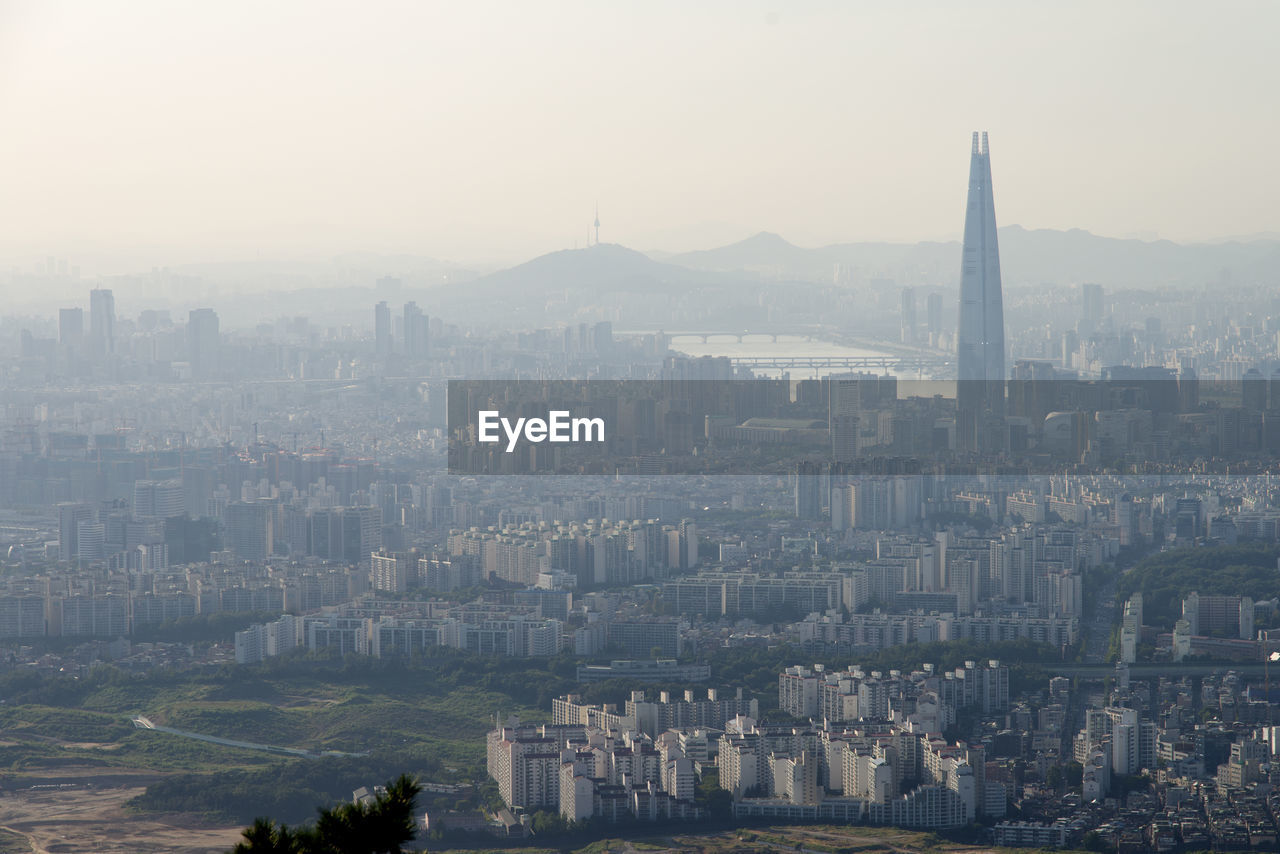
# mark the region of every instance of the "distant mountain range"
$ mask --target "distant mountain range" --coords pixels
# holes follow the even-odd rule
[[[999,229],[1002,274],[1006,285],[1093,282],[1112,287],[1172,285],[1197,286],[1221,280],[1225,272],[1234,282],[1280,280],[1280,240],[1265,235],[1253,240],[1194,244],[1101,237],[1082,230],[1030,230],[1014,225]],[[732,245],[670,256],[665,262],[700,270],[748,272],[772,276],[832,279],[837,263],[859,278],[893,278],[904,284],[954,285],[958,275],[960,242],[880,243],[847,243],[808,249],[795,246],[776,234],[762,232]]]
[[[591,320],[601,316],[627,317],[630,325],[689,311],[705,314],[717,306],[745,306],[756,301],[755,292],[781,287],[793,288],[798,299],[815,287],[847,287],[854,291],[883,284],[954,288],[959,276],[960,242],[851,243],[812,248],[798,247],[776,234],[764,232],[722,247],[654,258],[619,245],[607,244],[550,253],[504,270],[431,288],[428,300],[435,310],[464,322],[517,318],[521,322]],[[1265,237],[1254,240],[1191,244],[1100,237],[1081,230],[1029,230],[1015,225],[999,229],[1001,265],[1005,288],[1096,282],[1108,288],[1200,287],[1207,284],[1280,282],[1280,240]]]
[[[383,298],[396,307],[413,298],[429,313],[463,324],[536,325],[618,318],[633,328],[659,327],[680,316],[695,325],[716,326],[730,310],[735,322],[750,323],[763,312],[783,310],[792,296],[797,310],[834,285],[859,295],[902,285],[949,289],[957,284],[960,259],[960,242],[847,243],[811,248],[796,246],[777,234],[762,232],[738,242],[715,248],[655,257],[612,243],[555,252],[485,275],[427,257],[350,253],[324,261],[225,263],[181,266],[172,271],[238,295],[234,305],[224,305],[202,283],[194,300],[217,304],[230,323],[246,323],[272,312],[308,313],[319,322],[340,325]],[[1280,283],[1280,238],[1270,234],[1211,243],[1181,243],[1100,237],[1081,230],[1030,230],[1014,225],[999,230],[1002,274],[1006,289],[1095,282],[1109,289]],[[160,287],[174,296],[162,303],[184,304],[193,298],[184,286],[176,292],[167,280],[158,284],[141,281],[139,293]],[[783,299],[765,292],[787,289]]]
[[[770,278],[794,278],[816,281],[833,282],[837,264],[847,273],[846,280],[853,281],[882,278],[898,279],[904,284],[945,284],[957,274],[959,262],[959,243],[922,242],[910,244],[878,243],[861,243],[839,244],[810,249],[798,247],[776,234],[761,232],[740,242],[722,247],[674,255],[666,259],[668,263],[702,270],[728,272],[747,272]]]
[[[486,293],[591,287],[606,291],[719,281],[729,277],[774,280],[833,282],[837,265],[848,272],[847,280],[853,283],[875,279],[892,279],[901,284],[953,287],[958,277],[960,241],[904,243],[862,242],[803,249],[774,233],[761,232],[738,242],[720,247],[666,256],[660,261],[621,246],[609,244],[551,253],[514,267],[477,278],[459,287]],[[1235,282],[1280,280],[1280,240],[1267,236],[1252,240],[1188,244],[1103,237],[1081,230],[1026,229],[1015,225],[999,229],[1002,274],[1006,285],[1096,282],[1108,287],[1195,286],[1220,282],[1225,274]]]

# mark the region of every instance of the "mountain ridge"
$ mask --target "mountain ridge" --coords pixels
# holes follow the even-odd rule
[[[999,228],[1002,273],[1008,284],[1037,282],[1063,284],[1089,280],[1114,286],[1160,284],[1196,285],[1218,280],[1224,268],[1248,277],[1272,278],[1280,275],[1280,241],[1263,237],[1254,240],[1199,243],[1105,237],[1080,229],[1029,229],[1016,224]],[[902,271],[937,276],[933,284],[953,284],[958,277],[960,241],[921,241],[910,243],[875,241],[838,243],[810,248],[800,247],[771,232],[759,232],[733,244],[667,256],[665,263],[721,273],[758,272],[767,268],[777,275],[834,277],[834,265],[839,264],[875,277],[898,278]],[[903,284],[916,284],[909,275]]]

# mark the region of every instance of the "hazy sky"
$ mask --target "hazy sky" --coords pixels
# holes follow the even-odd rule
[[[597,198],[604,239],[642,249],[693,249],[771,229],[800,244],[955,237],[961,229],[971,131],[990,131],[998,221],[1032,227],[1082,227],[1100,234],[1198,239],[1280,230],[1280,66],[1274,54],[1280,7],[1276,2],[750,2],[229,2],[0,2],[0,257],[7,260],[61,253],[92,268],[109,258],[156,262],[366,251],[420,253],[464,262],[511,261],[585,241]]]

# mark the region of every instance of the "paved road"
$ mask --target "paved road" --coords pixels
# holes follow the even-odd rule
[[[244,749],[309,758],[318,758],[326,756],[337,757],[367,757],[368,753],[347,753],[336,751],[315,752],[299,748],[293,748],[234,740],[181,730],[155,724],[144,716],[134,716],[130,718],[136,728],[166,733],[211,743]]]
[[[1185,676],[1202,676],[1225,672],[1229,670],[1246,675],[1264,675],[1264,664],[1254,663],[1217,664],[1187,663],[1167,663],[1133,664],[1129,665],[1130,675],[1135,678],[1163,675],[1176,679]],[[1115,674],[1114,665],[1089,663],[1081,664],[1061,663],[1053,663],[1044,665],[1056,674],[1068,676],[1089,676],[1100,678]],[[1280,678],[1280,666],[1277,666],[1277,678]]]
[[[1094,613],[1087,618],[1088,627],[1085,648],[1085,660],[1090,663],[1100,664],[1105,663],[1112,629],[1119,617],[1115,599],[1117,588],[1117,577],[1113,574],[1096,593]]]

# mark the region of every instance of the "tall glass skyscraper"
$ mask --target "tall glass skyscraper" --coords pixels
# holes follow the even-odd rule
[[[987,133],[973,133],[968,196],[964,234],[958,329],[958,409],[980,417],[985,413],[1002,414],[1004,407],[1005,349],[1001,278]]]
[[[114,325],[115,321],[113,290],[99,288],[90,291],[90,343],[94,356],[106,356],[115,353]]]

